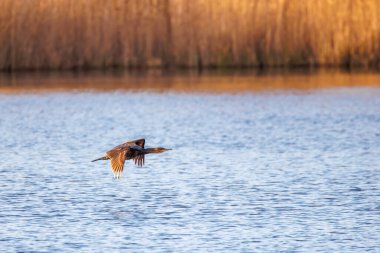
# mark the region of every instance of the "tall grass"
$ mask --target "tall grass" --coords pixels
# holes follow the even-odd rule
[[[222,0],[36,0],[0,0],[0,69],[6,70],[29,69],[51,69],[119,67],[231,67],[353,66],[380,67],[380,0]]]

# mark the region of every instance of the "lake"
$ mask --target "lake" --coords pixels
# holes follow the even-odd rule
[[[319,252],[380,252],[380,75],[375,73],[318,72],[314,73],[171,73],[112,73],[53,73],[0,75],[0,173],[0,248],[2,252]],[[146,147],[161,146],[174,149],[166,153],[147,155],[143,168],[138,168],[130,161],[126,161],[123,179],[114,180],[108,161],[89,162],[123,141],[146,137]]]

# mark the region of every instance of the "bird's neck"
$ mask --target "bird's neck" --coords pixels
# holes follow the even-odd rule
[[[146,154],[157,153],[161,153],[161,151],[157,148],[148,148],[144,149],[144,151]]]

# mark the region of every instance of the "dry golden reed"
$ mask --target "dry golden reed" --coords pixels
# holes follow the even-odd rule
[[[82,68],[124,67],[234,67],[353,66],[380,67],[380,1],[375,0],[175,0],[0,0],[0,69],[6,70],[29,69],[59,69]]]

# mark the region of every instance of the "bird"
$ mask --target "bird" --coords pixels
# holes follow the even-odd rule
[[[114,178],[118,179],[122,177],[124,166],[125,160],[133,159],[133,160],[137,166],[142,167],[145,162],[145,154],[162,153],[172,149],[165,148],[161,147],[151,148],[144,148],[145,143],[145,139],[138,139],[136,140],[131,140],[117,146],[106,152],[106,156],[101,157],[91,161],[93,162],[101,160],[110,160],[111,166],[112,171],[114,175]]]

